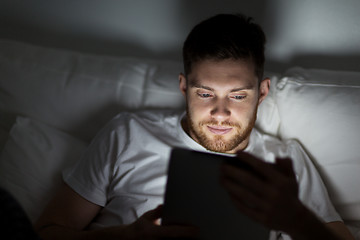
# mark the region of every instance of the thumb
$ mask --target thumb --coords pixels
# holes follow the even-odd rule
[[[158,219],[162,216],[162,213],[163,205],[160,205],[155,208],[146,212],[142,215],[142,217],[150,221],[154,221]]]

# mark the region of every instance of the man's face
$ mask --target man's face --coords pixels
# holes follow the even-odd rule
[[[180,89],[186,98],[187,110],[187,117],[183,124],[185,131],[197,142],[209,150],[218,152],[233,153],[239,150],[243,150],[247,145],[251,131],[254,126],[256,118],[257,108],[260,102],[264,99],[268,92],[270,81],[269,79],[262,81],[259,89],[259,87],[253,64],[249,61],[237,60],[223,60],[219,61],[211,60],[205,60],[197,63],[192,66],[192,70],[187,80],[184,75],[180,74]]]

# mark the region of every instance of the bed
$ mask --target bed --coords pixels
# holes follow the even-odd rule
[[[21,205],[32,222],[36,220],[43,208],[61,182],[61,171],[78,160],[86,147],[99,129],[116,114],[122,111],[137,111],[143,109],[151,109],[184,108],[184,100],[178,89],[178,75],[182,70],[182,62],[162,60],[94,55],[62,49],[54,49],[3,39],[0,42],[0,186],[10,192]],[[306,69],[295,66],[282,72],[273,72],[268,68],[265,74],[272,79],[270,94],[260,107],[256,124],[260,130],[283,139],[298,139],[311,157],[323,179],[335,206],[356,239],[360,239],[360,87],[360,72],[350,72],[320,69]]]

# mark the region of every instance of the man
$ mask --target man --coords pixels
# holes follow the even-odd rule
[[[161,215],[161,206],[166,180],[166,169],[171,147],[184,147],[196,150],[238,154],[239,160],[247,162],[258,174],[254,176],[240,169],[225,165],[222,170],[221,182],[232,198],[239,211],[274,230],[271,237],[276,238],[313,239],[352,239],[349,233],[331,204],[320,178],[299,144],[293,141],[284,143],[261,134],[253,128],[255,124],[257,109],[268,93],[271,80],[263,77],[265,36],[260,27],[242,15],[218,15],[199,24],[192,30],[184,44],[183,52],[185,73],[179,75],[180,89],[186,100],[186,113],[181,114],[171,111],[150,111],[119,114],[97,135],[76,167],[64,173],[64,186],[50,203],[37,223],[35,228],[44,239],[157,239],[163,237],[196,237],[196,228],[187,226],[161,226],[157,223]]]

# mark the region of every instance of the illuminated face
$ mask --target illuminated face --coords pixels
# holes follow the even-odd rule
[[[253,64],[249,61],[237,60],[223,60],[219,61],[211,60],[204,60],[193,65],[191,73],[186,77],[180,73],[180,89],[186,98],[187,114],[186,118],[182,123],[184,130],[197,142],[209,150],[218,152],[229,153],[234,153],[239,150],[243,150],[247,146],[252,128],[254,127],[257,111],[257,107],[266,96],[269,90],[270,80],[266,79],[262,81],[259,87]]]

